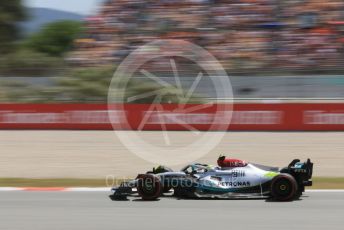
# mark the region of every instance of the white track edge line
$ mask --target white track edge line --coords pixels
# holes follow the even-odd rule
[[[92,188],[84,187],[75,187],[71,188],[67,188],[63,191],[68,192],[110,192],[111,190],[111,188],[107,187]]]
[[[344,192],[344,189],[308,189],[310,190],[306,190],[306,192],[315,192],[319,193],[324,192],[340,192],[340,193]]]
[[[86,187],[71,187],[69,188],[65,188],[58,191],[51,190],[54,192],[110,192],[112,188],[108,187],[100,187],[96,188]],[[306,190],[306,192],[314,193],[331,192],[331,193],[334,192],[343,193],[344,191],[344,189],[308,189],[310,190]],[[29,188],[21,187],[0,187],[0,192],[11,191],[25,191]],[[41,192],[42,191],[49,191],[42,188]],[[38,190],[32,190],[39,192],[39,188]]]

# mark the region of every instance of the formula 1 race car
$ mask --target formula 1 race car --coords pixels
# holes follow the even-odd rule
[[[185,167],[180,172],[174,172],[170,169],[164,166],[160,166],[145,174],[139,174],[135,180],[123,183],[118,187],[112,188],[112,192],[111,199],[116,200],[127,199],[127,196],[138,194],[143,200],[154,200],[173,189],[174,191],[173,195],[180,198],[207,198],[230,199],[268,198],[278,201],[291,201],[299,198],[305,190],[305,186],[312,186],[312,180],[313,164],[310,159],[303,163],[296,159],[291,162],[287,167],[280,169],[273,167],[265,166],[234,159],[229,159],[223,156],[218,159],[218,166],[212,166],[205,164],[192,164]]]

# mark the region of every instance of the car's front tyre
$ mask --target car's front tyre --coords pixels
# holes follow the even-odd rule
[[[143,200],[155,200],[161,195],[163,187],[160,178],[153,174],[142,174],[137,177],[138,181],[137,188],[138,193]]]

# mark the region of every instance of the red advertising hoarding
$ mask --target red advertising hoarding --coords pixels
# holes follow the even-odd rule
[[[105,104],[4,104],[0,105],[0,129],[28,129],[47,130],[51,129],[88,130],[100,130],[125,129],[160,130],[164,129],[171,130],[188,130],[192,129],[205,130],[220,130],[257,131],[344,131],[344,104],[333,104],[317,103],[319,104],[293,103],[263,104],[233,104],[233,111],[224,109],[224,105],[213,105],[200,107],[200,105],[188,105],[181,111],[177,105],[171,104],[161,105],[153,109],[151,105],[139,104],[114,105],[109,107]],[[201,108],[195,109],[191,109],[197,106]],[[231,116],[231,122],[229,122]]]

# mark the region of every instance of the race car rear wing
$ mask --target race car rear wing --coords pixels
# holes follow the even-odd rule
[[[312,184],[313,166],[313,164],[310,159],[307,159],[307,161],[302,163],[299,159],[294,159],[288,166],[288,167],[282,169],[281,172],[284,173],[292,174],[297,181],[299,185],[300,186],[304,187],[305,186],[312,186],[313,182]]]

